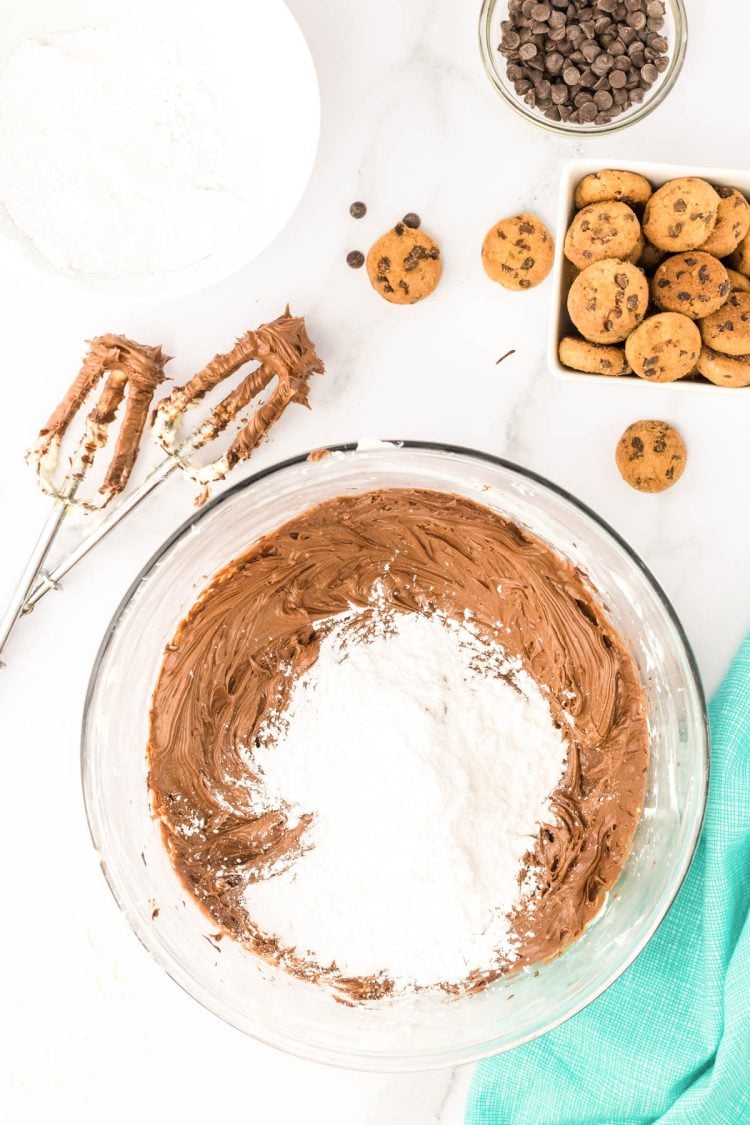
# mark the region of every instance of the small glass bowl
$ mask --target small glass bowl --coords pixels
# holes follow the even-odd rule
[[[85,708],[82,744],[83,785],[90,830],[109,886],[137,936],[171,977],[204,1006],[250,1036],[304,1058],[362,1070],[403,1071],[455,1066],[515,1047],[555,1027],[601,994],[643,949],[671,905],[692,860],[704,813],[709,767],[705,702],[689,645],[667,599],[645,567],[613,530],[572,496],[534,474],[492,456],[454,447],[412,442],[338,448],[331,456],[310,462],[304,454],[239,483],[202,508],[170,537],[139,575],[112,620],[94,666]],[[347,1006],[336,1002],[330,991],[266,964],[229,937],[217,943],[210,933],[217,928],[186,892],[171,865],[148,800],[146,748],[150,699],[167,642],[212,575],[261,537],[313,505],[337,496],[381,488],[433,488],[464,496],[522,524],[586,572],[636,662],[646,695],[651,751],[643,813],[625,867],[595,921],[557,960],[503,978],[478,994],[449,998],[431,993],[406,995],[380,1004]]]
[[[501,39],[501,22],[507,17],[508,0],[483,0],[479,21],[479,44],[485,70],[494,87],[512,109],[528,121],[550,132],[566,136],[594,136],[615,133],[644,119],[663,102],[673,88],[683,66],[688,40],[686,11],[682,0],[666,0],[666,22],[663,34],[670,44],[670,59],[668,68],[657,80],[647,93],[642,103],[631,107],[606,124],[554,122],[545,117],[542,110],[528,106],[516,92],[506,73],[506,61],[498,49]]]

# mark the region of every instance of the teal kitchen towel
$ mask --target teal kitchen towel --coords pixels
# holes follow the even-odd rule
[[[465,1119],[467,1125],[642,1125],[656,1121],[665,1125],[743,1125],[750,1120],[750,643],[748,635],[709,710],[712,739],[711,778],[705,823],[694,863],[670,912],[644,951],[606,993],[566,1023],[537,1040],[479,1064],[471,1089]]]

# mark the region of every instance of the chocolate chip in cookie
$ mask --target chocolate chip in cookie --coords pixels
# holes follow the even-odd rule
[[[658,493],[670,488],[679,480],[685,468],[687,453],[685,443],[676,429],[662,420],[645,420],[634,423],[625,430],[617,445],[616,452],[616,463],[622,477],[634,489],[649,493]]]

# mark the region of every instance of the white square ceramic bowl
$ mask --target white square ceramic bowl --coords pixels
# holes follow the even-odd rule
[[[575,272],[573,267],[564,256],[563,247],[565,233],[575,213],[574,196],[576,185],[587,174],[609,168],[632,171],[644,175],[656,188],[672,179],[685,176],[699,176],[713,184],[733,186],[750,198],[750,170],[725,169],[643,162],[634,162],[598,157],[574,160],[564,166],[561,177],[558,208],[556,249],[553,270],[553,306],[550,321],[548,343],[548,362],[551,372],[559,378],[597,384],[643,387],[646,381],[634,375],[616,377],[579,373],[563,366],[558,359],[558,343],[563,336],[575,331],[569,317],[566,305],[567,295]],[[660,388],[679,393],[713,393],[723,396],[743,394],[750,400],[750,387],[736,388],[716,386],[707,381],[682,379],[671,383],[658,383]]]

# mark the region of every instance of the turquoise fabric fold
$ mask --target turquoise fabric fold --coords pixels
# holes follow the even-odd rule
[[[674,905],[646,949],[605,994],[565,1024],[533,1042],[479,1064],[471,1089],[465,1116],[466,1125],[640,1125],[656,1122],[672,1125],[750,1125],[750,634],[745,640],[709,710],[712,741],[711,777],[706,817],[696,857]]]

